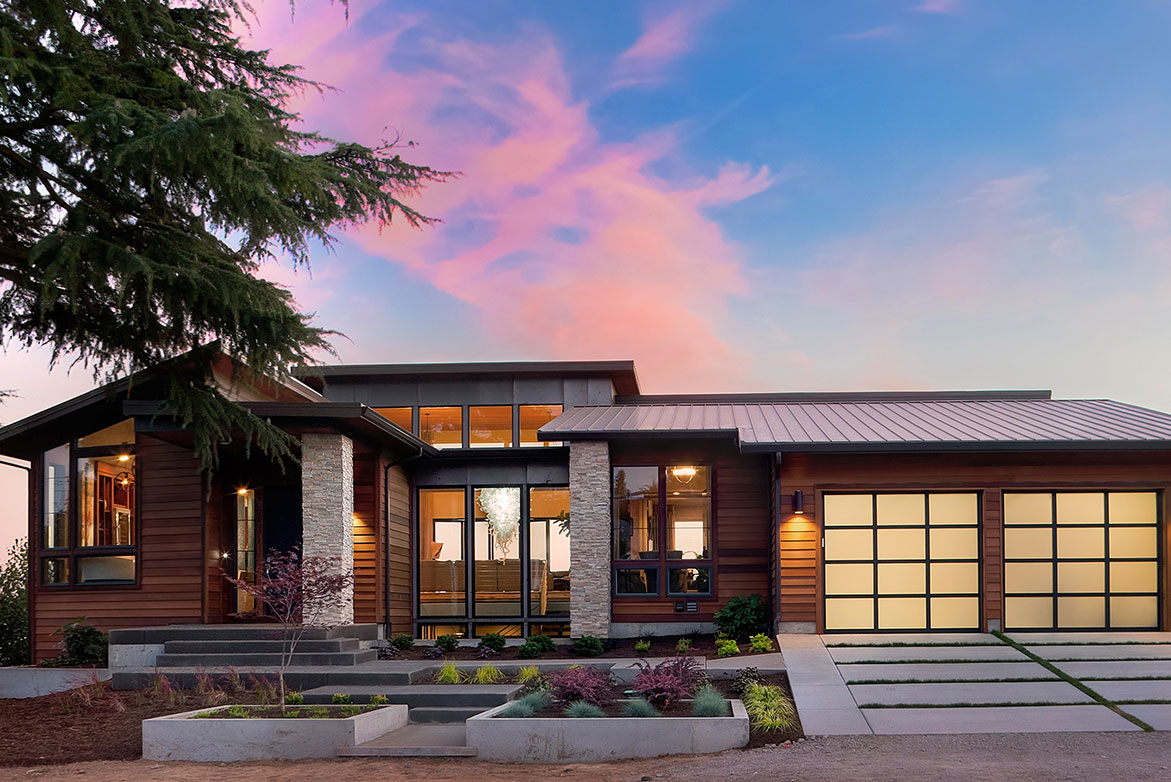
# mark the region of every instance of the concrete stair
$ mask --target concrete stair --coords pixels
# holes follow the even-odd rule
[[[411,723],[463,723],[466,719],[517,697],[523,689],[520,685],[445,685],[373,686],[366,684],[350,687],[333,684],[302,691],[307,704],[330,704],[335,694],[346,693],[354,703],[366,703],[375,695],[384,695],[390,703],[408,705]]]
[[[176,654],[166,653],[158,655],[156,666],[162,669],[174,667],[192,667],[219,668],[231,666],[279,666],[281,659],[280,652],[241,652],[237,653],[192,653]],[[291,658],[291,664],[298,666],[348,666],[375,661],[377,657],[377,651],[373,649],[338,652],[307,652],[295,651]]]
[[[336,754],[340,757],[474,757],[478,754],[476,748],[466,746],[466,730],[463,724],[410,724],[385,734],[358,746],[340,748]]]

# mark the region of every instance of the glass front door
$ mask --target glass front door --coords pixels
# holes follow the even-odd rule
[[[256,498],[254,489],[239,489],[236,495],[235,512],[236,526],[234,561],[237,580],[250,584],[256,584],[258,572]],[[234,612],[239,615],[247,615],[255,613],[257,608],[255,597],[242,590],[236,589]]]

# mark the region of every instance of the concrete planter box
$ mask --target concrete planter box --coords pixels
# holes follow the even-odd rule
[[[228,761],[335,757],[339,748],[355,746],[407,725],[409,708],[405,705],[391,705],[350,717],[332,719],[318,718],[192,719],[210,709],[202,709],[143,720],[143,757],[148,760],[217,762]]]
[[[569,718],[499,718],[494,716],[510,706],[505,704],[468,719],[466,723],[467,746],[477,748],[480,759],[510,761],[549,762],[602,762],[621,759],[654,757],[671,754],[699,754],[716,752],[745,746],[749,740],[749,719],[741,700],[731,700],[732,716],[712,718],[700,717],[616,718],[573,719]]]
[[[0,699],[17,699],[43,696],[84,686],[97,681],[107,681],[112,677],[108,668],[52,668],[30,667],[0,667]]]

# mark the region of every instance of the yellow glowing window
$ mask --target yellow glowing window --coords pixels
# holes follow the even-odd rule
[[[474,448],[493,448],[508,447],[512,446],[512,406],[470,406],[469,411],[469,447]]]
[[[538,436],[538,429],[561,414],[563,409],[562,405],[519,405],[520,446],[525,447],[544,447],[562,445],[559,441],[539,441]]]
[[[412,432],[412,407],[390,407],[388,408],[375,408],[375,411],[382,415],[401,428],[408,432]]]
[[[424,407],[419,409],[419,438],[437,448],[461,448],[463,443],[462,432],[462,407]]]

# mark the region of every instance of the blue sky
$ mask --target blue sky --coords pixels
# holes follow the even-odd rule
[[[445,221],[429,230],[355,228],[329,253],[315,253],[311,274],[271,265],[263,273],[291,287],[302,307],[348,337],[337,345],[345,361],[634,358],[648,391],[719,391],[1046,387],[1067,398],[1105,396],[1171,410],[1171,372],[1160,358],[1171,350],[1166,318],[1171,296],[1171,94],[1171,3],[932,0],[625,2],[352,2],[348,23],[338,6],[302,3],[291,21],[285,0],[266,0],[248,40],[340,90],[297,100],[307,127],[372,143],[392,129],[418,144],[403,155],[463,174],[414,198],[424,211]],[[0,385],[22,394],[0,407],[0,421],[11,421],[90,387],[85,371],[46,373],[44,353],[7,352]]]

